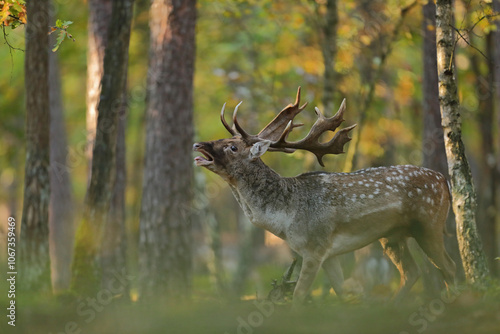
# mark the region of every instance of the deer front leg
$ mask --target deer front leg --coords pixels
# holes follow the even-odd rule
[[[297,284],[294,291],[293,298],[293,309],[297,309],[303,304],[305,299],[310,292],[313,283],[316,276],[321,265],[321,260],[312,257],[308,257],[304,256],[302,266]]]

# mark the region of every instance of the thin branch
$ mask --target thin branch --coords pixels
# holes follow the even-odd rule
[[[494,18],[495,17],[500,16],[500,13],[494,13],[496,14],[484,15],[476,21],[470,29],[468,29],[468,32],[472,31],[481,21],[487,18],[488,19]]]
[[[5,30],[5,26],[3,25],[2,24],[2,28],[4,40],[4,44],[6,44],[8,45],[11,56],[12,56],[12,50],[16,50],[24,52],[24,50],[19,48],[17,48],[13,46],[9,43],[8,38],[7,40],[8,35]]]
[[[11,79],[10,77],[11,81],[13,77],[13,66],[14,68],[13,54],[12,50],[18,50],[24,52],[24,50],[13,46],[9,43],[8,38],[7,40],[8,35],[5,30],[5,25],[2,25],[3,36],[4,40],[4,44],[7,44],[9,48],[9,50],[11,61]]]
[[[466,37],[461,34],[460,30],[455,27],[452,25],[450,25],[453,30],[455,30],[462,40],[464,41],[471,47],[480,53],[485,59],[489,61],[488,57],[478,48],[469,42],[466,38]],[[456,46],[456,42],[458,41],[458,39],[457,37],[455,44]]]

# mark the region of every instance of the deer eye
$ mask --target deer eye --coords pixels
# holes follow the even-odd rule
[[[235,146],[233,145],[229,148],[234,152],[238,151],[238,148]]]

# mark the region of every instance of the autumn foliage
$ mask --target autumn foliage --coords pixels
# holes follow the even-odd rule
[[[9,27],[15,28],[22,24],[26,24],[27,17],[25,1],[21,0],[5,0],[0,2],[0,25],[3,27],[11,26]]]

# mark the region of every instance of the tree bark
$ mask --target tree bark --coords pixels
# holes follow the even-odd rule
[[[49,58],[49,82],[50,120],[50,186],[51,190],[49,212],[49,240],[51,264],[51,270],[52,288],[54,293],[59,293],[69,289],[71,278],[71,267],[74,239],[74,210],[69,169],[66,160],[68,154],[66,134],[61,93],[61,84],[59,67],[58,54],[48,48]],[[53,45],[56,35],[52,35],[50,44]]]
[[[85,210],[83,219],[79,226],[76,236],[75,254],[73,264],[73,274],[72,287],[79,293],[83,295],[94,294],[101,284],[102,272],[100,265],[100,254],[104,231],[107,223],[116,175],[116,154],[119,113],[125,103],[123,94],[126,85],[128,58],[128,51],[134,0],[113,0],[112,14],[108,36],[109,41],[106,46],[104,60],[104,72],[101,83],[101,92],[98,107],[98,115],[96,137],[93,153],[91,178],[85,201]]]
[[[483,286],[489,274],[486,260],[482,250],[481,242],[477,232],[476,219],[476,195],[467,158],[465,154],[465,149],[461,137],[461,127],[460,108],[454,71],[453,53],[455,44],[453,36],[452,23],[453,12],[451,0],[438,0],[436,4],[436,33],[440,108],[444,132],[445,146],[448,163],[448,168],[451,179],[451,191],[453,199],[452,204],[456,219],[458,242],[467,282],[474,285]]]
[[[422,29],[424,34],[423,45],[423,61],[424,65],[423,78],[423,115],[424,119],[423,136],[423,165],[427,167],[440,172],[444,175],[448,176],[448,170],[443,135],[443,130],[441,126],[441,119],[439,99],[438,80],[436,50],[436,20],[435,16],[436,12],[434,1],[430,0],[423,8],[424,15]]]
[[[196,223],[200,232],[204,237],[204,241],[208,247],[207,268],[209,272],[211,281],[216,292],[221,296],[227,295],[227,285],[226,283],[222,255],[221,230],[221,226],[210,205],[210,198],[207,196],[205,176],[202,171],[197,171],[194,177],[194,201],[197,214],[194,216],[197,222],[192,222],[193,226]]]
[[[116,174],[110,206],[109,214],[107,222],[105,226],[101,256],[102,280],[102,287],[112,291],[115,280],[115,274],[118,272],[122,273],[127,271],[126,261],[127,239],[125,225],[125,201],[126,179],[126,148],[125,144],[126,112],[127,108],[124,102],[119,116],[117,134],[116,159]],[[130,287],[127,285],[121,289],[120,294],[127,295]],[[123,95],[127,94],[124,90]],[[122,100],[125,101],[125,95]]]
[[[127,89],[125,85],[122,99],[124,103],[120,107],[117,134],[116,159],[116,173],[110,206],[109,218],[104,231],[103,247],[101,252],[102,284],[103,288],[111,288],[115,278],[114,273],[122,271],[126,266],[126,246],[125,213],[126,165],[125,131],[127,110],[126,99]],[[91,180],[92,150],[96,133],[97,109],[100,98],[105,49],[108,42],[109,24],[109,18],[112,14],[112,0],[89,0],[89,28],[87,66],[87,155],[89,170],[87,179]],[[126,294],[126,290],[121,292]]]
[[[441,119],[439,99],[436,44],[436,9],[434,1],[431,0],[423,6],[423,19],[422,23],[423,39],[423,67],[424,67],[422,79],[423,105],[423,133],[422,137],[423,161],[423,166],[432,169],[441,173],[449,179],[446,153],[444,144],[443,129],[441,125]],[[459,276],[463,279],[463,272],[456,234],[455,220],[453,214],[450,214],[446,222],[447,231],[452,235],[449,237],[445,237],[445,244],[448,252],[457,265]],[[431,276],[437,278],[441,282],[441,275],[436,268],[426,261],[427,267],[426,271],[433,273]],[[441,285],[434,282],[427,285],[437,287]]]
[[[87,111],[86,116],[87,138],[86,152],[88,168],[87,180],[90,184],[91,175],[92,157],[96,133],[97,117],[98,113],[97,111],[101,89],[101,82],[103,74],[103,67],[105,48],[108,41],[108,34],[110,22],[110,18],[112,14],[112,0],[89,0],[88,6],[89,10],[88,27],[87,73],[87,84],[86,97]]]
[[[322,50],[323,60],[325,68],[324,75],[323,96],[322,100],[324,109],[326,113],[334,112],[334,98],[336,79],[337,77],[335,69],[335,60],[337,52],[337,35],[338,17],[337,0],[328,0],[326,4],[326,14],[322,21],[322,30],[321,34],[322,38]]]
[[[20,241],[20,265],[22,269],[21,283],[24,289],[44,289],[50,286],[49,230],[48,214],[50,194],[49,163],[50,147],[50,122],[48,76],[48,52],[49,0],[27,0],[28,21],[26,27],[25,69],[26,101],[26,155],[24,197]]]
[[[493,86],[491,89],[493,96],[495,110],[497,119],[496,118],[497,129],[500,129],[500,20],[496,19],[496,30],[491,32],[492,34],[492,62]],[[500,215],[500,143],[500,134],[497,130],[497,137],[496,141],[497,145],[496,150],[496,174],[495,196],[496,206],[495,204],[497,219]],[[500,13],[500,0],[493,0],[492,5],[493,9],[496,13]],[[498,260],[496,263],[496,272],[497,276],[500,276],[500,264]],[[498,248],[500,241],[496,240],[497,253],[498,255]],[[498,224],[497,226],[497,232],[498,230]]]
[[[143,184],[143,195],[141,207],[139,257],[139,285],[141,297],[162,296],[177,298],[182,298],[189,295],[191,286],[192,264],[190,211],[192,194],[191,188],[192,166],[191,152],[193,132],[193,84],[195,45],[196,0],[153,0],[150,12],[150,21],[151,35],[148,80],[148,92],[146,150]]]

